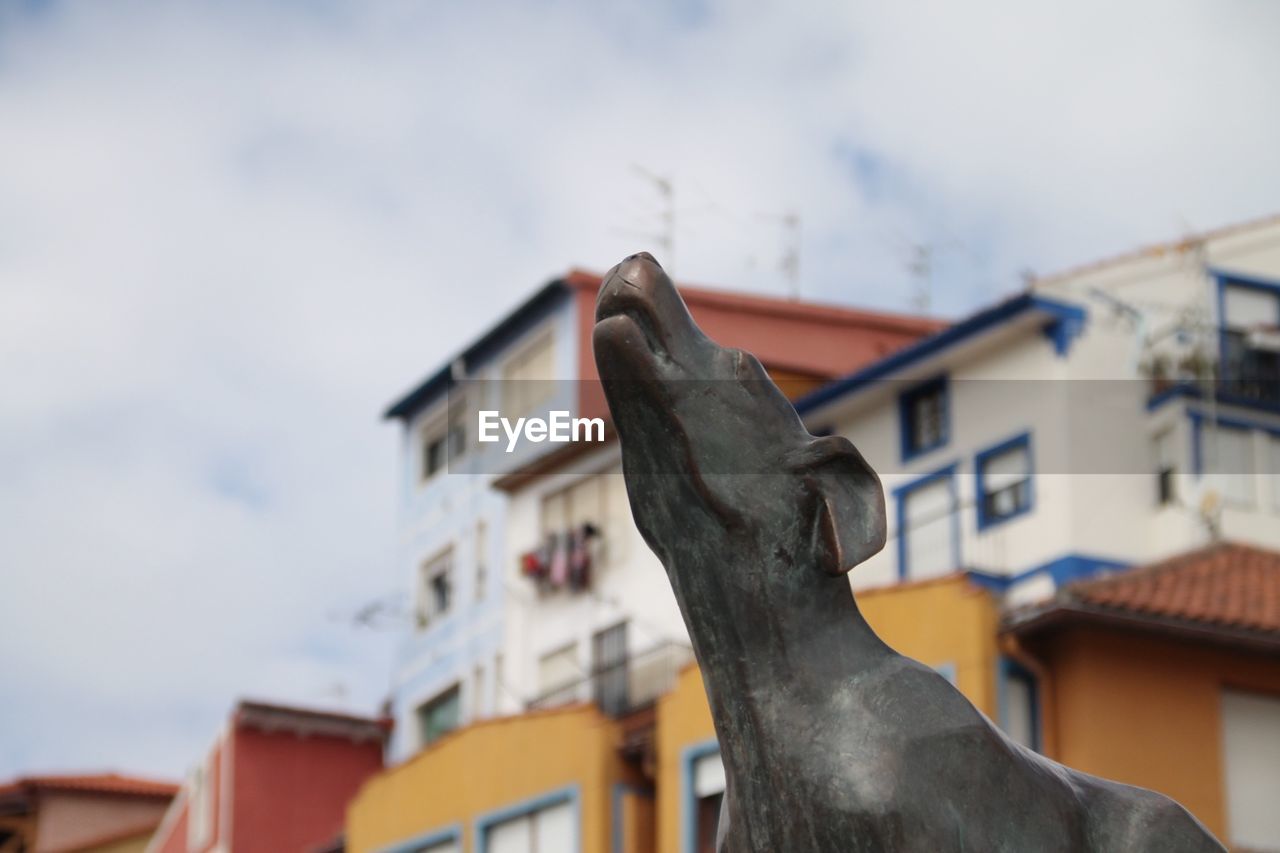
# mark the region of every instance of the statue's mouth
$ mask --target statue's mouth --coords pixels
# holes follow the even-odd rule
[[[660,324],[651,301],[638,286],[625,280],[615,271],[602,287],[601,296],[597,304],[594,337],[613,349],[624,351],[630,356],[626,361],[635,364],[634,356],[645,353],[652,358],[651,368],[655,368],[657,359],[666,359],[668,351],[663,342]],[[632,375],[617,378],[644,378]]]

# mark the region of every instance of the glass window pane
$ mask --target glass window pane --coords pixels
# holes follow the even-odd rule
[[[918,487],[907,495],[904,502],[904,517],[900,522],[905,540],[906,565],[909,578],[916,579],[937,576],[956,570],[953,549],[953,516],[955,509],[949,478],[941,478],[926,485]]]
[[[576,848],[575,839],[574,813],[571,803],[566,802],[537,812],[533,817],[533,824],[535,845],[534,850],[538,853],[555,853],[572,851]]]
[[[521,817],[495,825],[488,830],[487,847],[487,853],[533,853],[531,823],[529,817]]]

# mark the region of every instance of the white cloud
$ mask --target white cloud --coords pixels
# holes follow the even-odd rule
[[[656,225],[657,200],[630,169],[636,162],[675,178],[679,205],[676,267],[686,279],[781,292],[779,226],[759,213],[802,212],[806,295],[904,309],[909,291],[904,255],[912,240],[940,246],[936,305],[956,312],[1015,286],[1019,267],[1051,269],[1157,238],[1270,212],[1280,180],[1280,121],[1267,106],[1280,61],[1268,39],[1280,21],[1270,3],[1077,3],[1057,8],[1000,2],[782,5],[676,3],[642,15],[614,4],[80,4],[10,6],[0,14],[0,511],[0,669],[7,675],[0,734],[0,772],[100,764],[174,773],[197,755],[236,695],[320,702],[335,682],[346,682],[358,707],[372,711],[388,681],[390,638],[355,635],[327,615],[394,588],[394,430],[375,421],[381,407],[543,280],[575,263],[601,269],[644,241],[620,232]]]

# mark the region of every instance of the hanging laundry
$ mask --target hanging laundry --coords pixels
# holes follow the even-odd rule
[[[569,533],[563,534],[549,534],[552,541],[552,552],[548,579],[551,585],[556,587],[565,586],[569,578],[569,554],[570,538]]]
[[[572,543],[569,562],[569,583],[572,590],[577,591],[586,589],[589,585],[590,578],[591,558],[588,540],[589,536],[588,531],[594,529],[589,525],[584,525],[571,531]]]

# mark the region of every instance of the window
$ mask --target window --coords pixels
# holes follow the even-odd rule
[[[913,580],[944,575],[959,568],[957,504],[954,483],[954,465],[902,488],[897,492],[899,512],[899,578]]]
[[[447,614],[452,603],[453,587],[453,549],[450,547],[438,555],[424,562],[421,568],[421,587],[418,604],[416,621],[419,628],[425,628],[433,621]]]
[[[1205,435],[1212,448],[1209,457],[1214,468],[1222,499],[1225,504],[1237,507],[1249,507],[1255,503],[1255,477],[1253,435],[1251,430],[1219,425],[1215,428],[1211,423]]]
[[[480,600],[484,599],[487,591],[488,561],[487,523],[482,520],[476,523],[475,536],[475,581],[474,585],[475,599]]]
[[[1162,506],[1177,503],[1176,482],[1176,456],[1174,446],[1174,430],[1166,429],[1153,438],[1152,444],[1156,476],[1156,489],[1157,505]]]
[[[1038,692],[1036,679],[1032,674],[1012,661],[1002,658],[1000,665],[1001,680],[999,688],[999,708],[1001,727],[1010,738],[1020,744],[1036,751],[1040,750]]]
[[[465,404],[450,404],[449,413],[442,419],[437,419],[428,424],[422,431],[420,480],[425,482],[444,470],[448,464],[455,462],[465,455],[467,447],[467,441]]]
[[[902,457],[904,461],[946,444],[949,437],[949,402],[948,385],[945,377],[940,377],[903,392],[899,399]]]
[[[213,808],[213,787],[212,768],[214,756],[211,752],[204,762],[193,770],[190,779],[190,800],[188,824],[188,849],[201,849],[210,841],[214,821]]]
[[[1262,851],[1280,851],[1280,810],[1275,807],[1280,801],[1280,698],[1227,690],[1222,695],[1222,717],[1224,729],[1224,768],[1230,841],[1234,848]]]
[[[421,744],[424,747],[433,743],[444,735],[458,727],[460,720],[460,688],[455,685],[439,695],[420,706],[417,712]]]
[[[477,718],[483,716],[485,703],[484,701],[485,693],[485,670],[483,664],[476,664],[474,669],[471,708],[472,706],[471,718]]]
[[[1280,283],[1226,281],[1221,282],[1221,362],[1220,371],[1225,390],[1236,396],[1276,401],[1280,387],[1280,308]]]
[[[1275,511],[1280,511],[1280,435],[1271,435],[1268,442],[1269,456],[1269,473],[1271,509]]]
[[[538,704],[543,707],[571,702],[577,698],[577,686],[583,677],[583,670],[579,662],[577,643],[571,643],[565,646],[543,655],[539,658],[538,669]]]
[[[978,454],[975,460],[978,504],[978,529],[981,530],[1029,511],[1032,505],[1032,460],[1029,434],[1024,434]]]
[[[551,395],[554,372],[553,336],[549,332],[539,336],[533,341],[508,359],[503,368],[502,406],[504,417],[514,418],[534,412],[536,406],[544,401]]]
[[[628,710],[629,688],[627,641],[627,623],[623,622],[610,628],[595,633],[593,637],[593,699],[606,714],[619,714]]]
[[[426,481],[444,468],[446,455],[446,436],[442,434],[424,434],[422,456],[421,480]]]
[[[1234,285],[1228,283],[1225,287],[1223,295],[1223,325],[1230,329],[1248,329],[1263,325],[1272,326],[1280,322],[1280,285],[1275,289]]]
[[[500,822],[486,825],[482,824],[479,829],[479,850],[483,853],[563,853],[577,849],[577,834],[575,807],[572,799],[562,799],[556,802],[532,809],[516,817],[509,818]]]
[[[544,534],[561,533],[588,523],[603,528],[606,512],[606,474],[595,474],[580,479],[569,486],[544,497],[542,503],[542,530]]]
[[[692,763],[692,776],[695,823],[694,829],[695,839],[694,850],[698,853],[714,853],[720,811],[725,789],[725,771],[719,750],[695,758]]]

